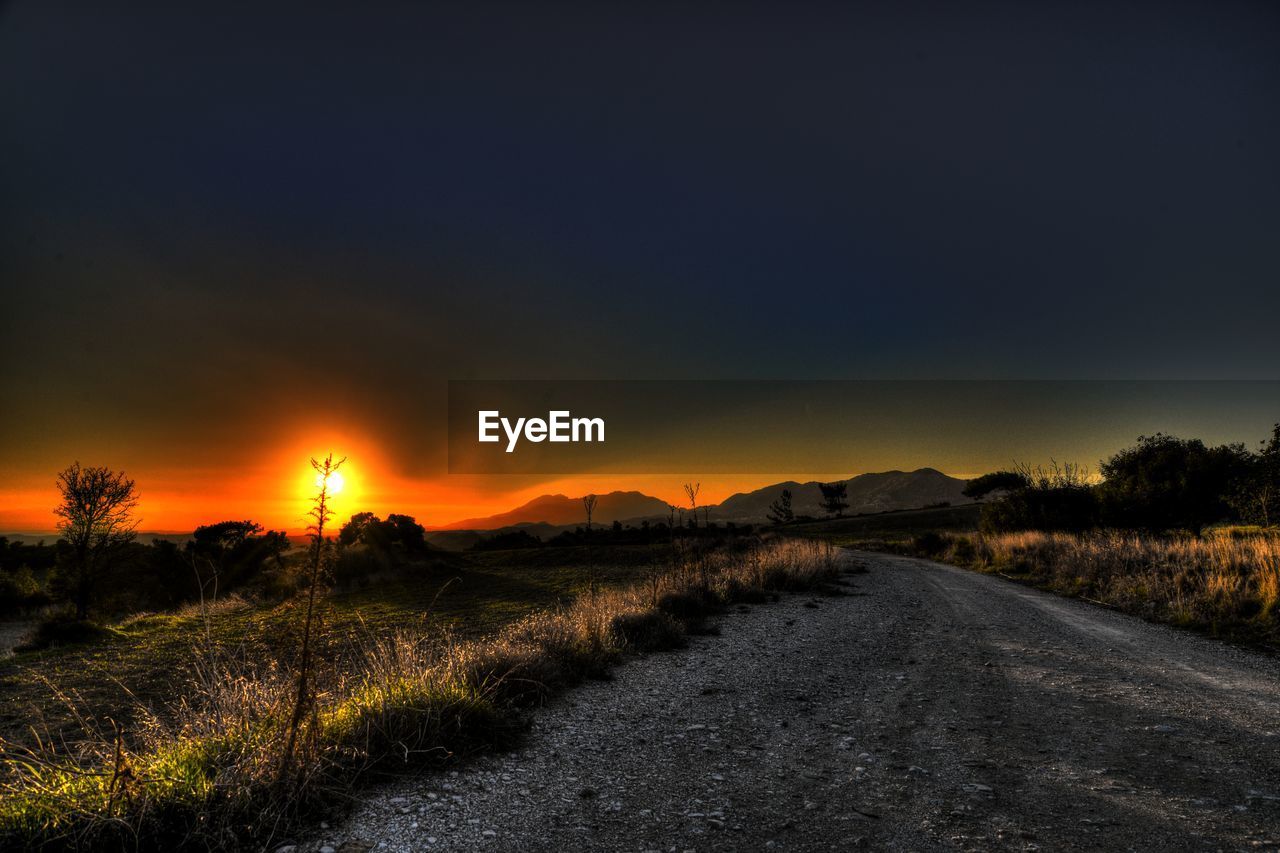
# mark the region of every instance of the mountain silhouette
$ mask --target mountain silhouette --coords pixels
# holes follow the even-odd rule
[[[895,471],[862,474],[848,479],[847,497],[849,504],[846,514],[869,513],[915,508],[942,503],[967,503],[971,501],[961,493],[967,481],[951,477],[931,468],[921,468],[911,472]],[[779,498],[784,488],[792,491],[792,510],[798,515],[825,516],[821,506],[821,495],[817,481],[800,482],[790,481],[771,485],[746,493],[735,494],[710,510],[711,521],[761,522],[767,519],[770,504]]]
[[[894,471],[858,475],[847,480],[849,508],[845,514],[868,513],[915,508],[947,502],[956,504],[970,502],[962,493],[966,480],[951,477],[930,467],[908,472]],[[792,491],[794,512],[798,515],[823,516],[818,482],[786,481],[748,492],[734,494],[718,505],[708,505],[711,521],[746,523],[761,523],[767,521],[769,506],[786,488]],[[586,522],[581,498],[557,494],[540,496],[510,511],[487,517],[470,518],[441,526],[438,530],[494,530],[521,525],[577,526]],[[593,516],[594,523],[610,524],[614,521],[630,522],[667,520],[667,502],[638,491],[615,491],[599,496]],[[545,530],[529,530],[540,537]]]
[[[581,497],[569,497],[562,494],[540,496],[510,511],[482,518],[471,518],[444,525],[440,529],[462,530],[466,529],[489,530],[523,524],[545,523],[552,525],[566,525],[585,524],[585,513]],[[610,524],[615,520],[624,520],[636,518],[665,516],[667,504],[660,499],[635,491],[615,491],[599,495],[593,515],[593,523]]]

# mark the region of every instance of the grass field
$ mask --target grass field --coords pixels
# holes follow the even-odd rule
[[[416,578],[381,579],[366,590],[331,599],[308,700],[295,705],[295,671],[282,656],[297,620],[293,611],[228,600],[203,611],[134,617],[114,626],[108,642],[21,656],[5,676],[15,688],[36,691],[27,701],[62,704],[58,694],[75,694],[65,706],[89,714],[78,740],[0,741],[0,844],[59,849],[125,845],[133,850],[268,848],[288,828],[347,801],[356,786],[405,766],[439,764],[478,749],[509,744],[519,730],[522,708],[585,677],[601,677],[625,654],[673,648],[729,604],[768,602],[784,591],[810,589],[840,594],[838,553],[824,542],[753,536],[663,546],[592,549],[600,590],[583,595],[588,552],[546,549],[478,555],[474,561],[439,557],[440,565],[410,567]],[[121,698],[94,692],[109,673],[118,676]]]
[[[247,659],[275,658],[293,648],[300,620],[294,601],[263,606],[234,597],[215,603],[206,620],[195,606],[173,613],[135,615],[111,624],[106,641],[20,654],[0,662],[0,738],[27,740],[32,726],[53,735],[79,726],[71,707],[91,708],[96,716],[127,723],[138,700],[160,704],[179,698],[196,674],[191,667],[193,643],[210,636],[218,648]],[[494,632],[532,612],[569,601],[586,586],[587,549],[569,547],[457,554],[441,553],[372,581],[366,588],[333,591],[325,600],[323,644],[335,650],[353,637],[379,636],[390,630],[444,630],[459,637],[475,637]],[[593,557],[602,583],[615,586],[636,581],[655,563],[670,559],[666,545],[596,548]]]

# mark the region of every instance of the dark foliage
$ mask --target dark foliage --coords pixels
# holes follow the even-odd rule
[[[86,620],[81,620],[68,613],[63,613],[40,622],[23,644],[15,647],[15,651],[22,652],[41,650],[62,646],[101,641],[111,636],[110,631]]]
[[[196,577],[206,596],[225,593],[241,587],[258,578],[265,564],[269,563],[278,568],[290,544],[284,531],[263,531],[261,525],[249,520],[239,521],[225,521],[197,527],[186,549],[193,562],[187,573]]]
[[[1012,492],[1027,488],[1031,485],[1029,477],[1023,471],[998,471],[983,475],[968,482],[962,493],[968,497],[980,499],[989,495],[994,492]]]
[[[780,525],[790,523],[796,519],[792,506],[793,494],[789,489],[783,489],[779,498],[769,505],[768,517],[773,524]]]
[[[622,614],[613,618],[611,625],[613,631],[629,649],[640,652],[664,650],[686,646],[686,636],[683,627],[669,614],[654,609],[646,612]]]
[[[844,510],[849,507],[847,492],[848,484],[846,480],[829,483],[819,483],[822,500],[821,505],[828,514],[839,517],[843,515]]]
[[[543,544],[541,540],[524,530],[517,530],[498,534],[482,539],[473,546],[472,550],[482,551],[491,550],[507,550],[542,547]],[[620,532],[620,524],[615,533]]]
[[[359,543],[383,552],[399,551],[408,556],[420,555],[428,550],[424,528],[411,516],[392,513],[384,521],[370,511],[354,514],[340,530],[337,538],[338,546],[347,546]]]
[[[1099,522],[1099,508],[1096,490],[1086,485],[1066,485],[1046,487],[1032,486],[1009,493],[1002,499],[984,506],[979,527],[986,532],[1000,532],[1024,530],[1075,532],[1087,530],[1097,526]]]
[[[1250,458],[1247,470],[1240,478],[1232,492],[1228,496],[1228,503],[1239,515],[1243,521],[1268,527],[1280,522],[1280,424],[1276,424],[1270,437],[1262,442],[1260,450]]]
[[[1139,438],[1136,445],[1121,451],[1102,463],[1103,482],[1097,489],[1104,522],[1109,526],[1152,531],[1183,529],[1198,533],[1207,525],[1230,518],[1233,511],[1226,498],[1236,492],[1251,466],[1250,456],[1241,444],[1208,447],[1198,439],[1183,439],[1159,433]]]

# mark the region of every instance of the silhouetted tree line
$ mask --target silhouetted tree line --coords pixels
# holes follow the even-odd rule
[[[1199,535],[1205,527],[1226,521],[1271,526],[1280,522],[1280,423],[1255,452],[1238,443],[1207,447],[1200,439],[1184,439],[1162,433],[1139,437],[1135,445],[1121,450],[1100,464],[1101,481],[1092,483],[1086,471],[1076,466],[1051,464],[1048,468],[1022,467],[988,474],[970,481],[964,494],[980,499],[993,494],[999,498],[985,505],[980,523],[985,531],[1035,530],[1079,531],[1100,527],[1158,532],[1184,530]]]
[[[653,522],[644,520],[633,526],[616,520],[607,526],[580,527],[562,531],[544,542],[525,530],[506,531],[486,537],[472,546],[472,550],[481,551],[549,547],[547,548],[595,545],[605,546],[624,545],[642,545],[669,542],[674,528],[666,522]],[[681,538],[721,539],[752,533],[752,525],[741,525],[730,522],[722,523],[702,523],[695,527],[692,516],[684,524],[675,526],[676,535]]]
[[[74,545],[66,539],[31,545],[9,542],[0,536],[0,616],[62,602],[74,608],[77,619],[87,618],[91,610],[112,613],[173,608],[205,597],[227,593],[262,582],[275,572],[283,571],[282,555],[290,547],[286,535],[279,531],[263,531],[257,524],[236,521],[202,527],[184,544],[160,538],[146,544],[133,541],[118,544],[107,559],[98,561],[85,572]],[[225,535],[227,528],[248,525],[258,532],[241,535]],[[224,535],[210,533],[222,528]]]

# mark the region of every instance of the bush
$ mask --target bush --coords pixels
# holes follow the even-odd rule
[[[657,609],[681,622],[688,623],[696,622],[713,611],[718,603],[704,592],[699,590],[690,589],[678,591],[668,592],[660,597],[657,604]]]
[[[0,615],[13,613],[49,604],[50,598],[40,587],[31,570],[24,565],[12,571],[0,570]]]
[[[950,558],[956,562],[962,564],[970,564],[974,562],[978,553],[977,547],[972,539],[966,536],[957,536],[952,540],[950,551]]]
[[[1043,488],[1035,486],[1011,493],[998,501],[984,505],[980,520],[980,530],[993,533],[1031,530],[1081,532],[1096,527],[1099,520],[1098,497],[1093,489],[1083,484]]]
[[[685,633],[681,625],[665,612],[647,611],[620,614],[614,617],[611,623],[611,630],[627,648],[636,651],[655,651],[676,648],[685,645]]]
[[[21,652],[43,650],[55,647],[103,641],[115,637],[114,632],[88,621],[74,619],[71,615],[61,614],[44,620],[38,624],[21,644],[15,647],[14,651]]]
[[[942,535],[936,532],[930,531],[914,537],[911,544],[912,553],[930,557],[940,556],[947,546],[947,542]]]

